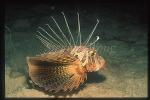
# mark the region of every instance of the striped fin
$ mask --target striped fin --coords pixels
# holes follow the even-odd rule
[[[40,87],[44,88],[47,91],[53,91],[57,92],[61,90],[65,91],[70,90],[72,90],[74,88],[80,87],[78,86],[82,83],[83,83],[86,76],[86,74],[81,66],[79,59],[72,59],[70,60],[69,56],[65,55],[61,55],[59,59],[57,57],[60,55],[47,54],[49,55],[34,57],[28,57],[27,60],[29,68],[29,75],[31,79],[34,83]],[[66,62],[63,61],[62,58],[63,60],[66,56]],[[53,58],[48,58],[51,56]]]
[[[33,57],[27,57],[27,61],[29,61],[29,59],[32,59],[32,62],[36,61],[40,61],[38,62],[42,61],[43,64],[45,62],[46,65],[46,62],[51,62],[53,64],[57,63],[57,64],[61,63],[59,64],[69,64],[75,61],[76,60],[78,59],[74,57],[74,56],[67,53],[65,53],[59,52],[61,53],[57,52],[51,52],[53,53],[44,54],[39,56]]]

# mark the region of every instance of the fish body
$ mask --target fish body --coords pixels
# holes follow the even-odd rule
[[[76,89],[87,80],[87,73],[90,72],[97,71],[105,65],[105,61],[102,57],[98,55],[95,48],[88,47],[86,44],[82,44],[76,45],[75,43],[71,45],[68,42],[68,47],[67,45],[66,48],[61,48],[57,50],[51,51],[48,52],[37,56],[31,57],[27,57],[27,62],[28,66],[29,76],[33,82],[35,84],[42,88],[43,88],[47,91],[55,91],[55,92],[71,90]],[[38,36],[38,37],[41,41],[42,42],[47,45],[48,43],[43,35],[40,36],[42,37]],[[65,21],[67,20],[66,19],[64,13],[61,13],[64,15]],[[58,25],[57,22],[55,22],[55,19],[53,19],[57,26]],[[68,26],[67,21],[66,23],[68,28],[68,30],[70,30]],[[79,22],[79,14],[78,16],[78,24]],[[67,41],[65,42],[62,41],[64,44],[67,43]],[[89,39],[88,38],[87,42],[88,44]],[[58,45],[54,45],[52,46],[56,46]],[[58,28],[60,28],[59,25]],[[88,37],[91,38],[91,36]],[[79,32],[80,34],[80,29]],[[61,41],[61,37],[60,40]]]

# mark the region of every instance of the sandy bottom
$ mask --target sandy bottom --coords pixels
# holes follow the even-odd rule
[[[26,77],[20,73],[12,73],[18,75],[14,77],[10,77],[10,72],[9,74],[8,70],[5,76],[5,86],[6,84],[5,91],[5,96],[8,97],[23,97],[27,98],[36,97],[42,97],[40,98],[47,97],[59,97],[57,98],[66,97],[107,97],[147,97],[147,75],[145,72],[142,76],[142,77],[135,76],[136,73],[135,72],[131,72],[125,76],[118,76],[110,70],[109,69],[105,69],[99,73],[101,73],[102,74],[96,73],[90,73],[89,78],[89,79],[83,87],[82,89],[78,90],[78,92],[70,93],[55,94],[55,95],[45,93],[36,89],[32,89],[32,88],[29,89],[26,81]],[[107,80],[106,77],[103,76],[107,76]],[[98,79],[95,81],[93,80]],[[130,76],[132,75],[133,77]]]

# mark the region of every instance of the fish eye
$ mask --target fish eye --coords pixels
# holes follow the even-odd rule
[[[91,53],[91,57],[92,56],[96,55],[96,51],[92,51]]]
[[[93,56],[94,56],[95,53],[94,52],[90,55]]]

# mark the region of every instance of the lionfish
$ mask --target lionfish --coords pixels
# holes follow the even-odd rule
[[[97,21],[92,31],[89,35],[85,42],[82,42],[80,28],[80,23],[79,14],[77,11],[78,28],[77,39],[75,43],[75,41],[68,24],[65,14],[61,12],[64,18],[65,24],[67,28],[69,34],[69,38],[66,36],[55,19],[51,16],[52,20],[55,24],[60,32],[61,35],[58,35],[54,29],[48,24],[45,24],[49,29],[54,36],[52,36],[48,31],[41,27],[39,27],[39,29],[44,32],[36,31],[39,33],[35,36],[50,50],[46,53],[41,54],[33,57],[27,57],[29,76],[34,84],[35,84],[39,87],[44,89],[44,90],[49,92],[56,91],[54,92],[67,91],[71,91],[79,88],[80,85],[84,83],[87,79],[87,73],[90,72],[98,71],[99,69],[104,67],[105,63],[105,62],[104,58],[99,55],[98,56],[96,49],[91,45],[93,45],[99,40],[99,36],[96,36],[96,38],[93,42],[89,43],[90,40],[99,22],[98,18]]]

